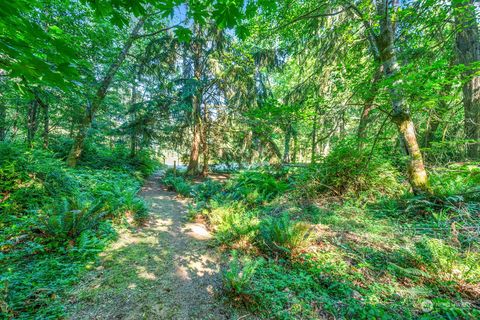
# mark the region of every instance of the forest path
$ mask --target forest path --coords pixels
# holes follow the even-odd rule
[[[145,226],[134,230],[126,230],[121,233],[118,240],[102,253],[100,266],[88,273],[81,283],[74,288],[71,295],[68,310],[71,319],[228,319],[238,319],[236,312],[219,300],[219,289],[221,284],[220,267],[220,254],[207,245],[211,236],[203,224],[188,222],[186,218],[186,202],[176,198],[175,193],[166,191],[160,184],[158,173],[148,180],[140,194],[150,203],[151,219]]]

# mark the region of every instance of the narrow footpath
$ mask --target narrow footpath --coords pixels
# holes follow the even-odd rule
[[[182,200],[177,199],[176,194],[168,191],[160,184],[160,177],[156,174],[147,182],[140,195],[150,204],[151,218],[146,226],[133,230],[124,230],[119,237],[101,256],[101,264],[89,273],[72,291],[68,311],[71,319],[203,319],[249,319],[249,317],[239,314],[223,302],[221,294],[220,255],[215,248],[208,247],[208,240],[212,237],[203,224],[188,222],[186,218],[186,203]]]

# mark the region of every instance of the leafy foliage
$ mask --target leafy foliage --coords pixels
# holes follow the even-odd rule
[[[136,196],[139,189],[139,181],[132,175],[121,172],[123,167],[108,171],[81,167],[77,169],[67,169],[63,162],[55,158],[53,153],[36,149],[32,150],[21,144],[0,143],[0,162],[1,188],[0,244],[3,269],[0,278],[5,303],[1,305],[2,316],[23,319],[34,317],[49,318],[61,317],[64,313],[61,298],[65,289],[72,285],[96,257],[109,241],[115,238],[116,232],[111,222],[125,222],[124,217],[129,214],[140,223],[148,218],[147,204]]]

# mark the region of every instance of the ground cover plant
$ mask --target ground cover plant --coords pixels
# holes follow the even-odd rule
[[[65,290],[78,281],[80,275],[90,268],[108,242],[115,239],[118,227],[130,217],[132,224],[140,224],[146,219],[147,205],[136,195],[141,185],[135,174],[124,169],[123,165],[109,170],[87,167],[67,168],[63,162],[57,158],[58,154],[49,151],[33,150],[22,144],[4,144],[0,145],[0,187],[2,198],[0,205],[2,213],[0,217],[0,240],[2,267],[1,281],[2,289],[2,317],[20,319],[62,317],[64,310],[62,295]]]

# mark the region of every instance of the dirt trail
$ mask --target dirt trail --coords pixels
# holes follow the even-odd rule
[[[248,319],[221,302],[219,265],[220,255],[207,244],[211,236],[203,224],[187,222],[185,217],[186,203],[176,198],[174,193],[166,191],[159,183],[159,175],[150,178],[140,194],[150,203],[152,219],[146,226],[136,230],[124,231],[119,239],[102,254],[100,266],[88,273],[84,280],[73,290],[68,309],[71,319],[226,319]]]

